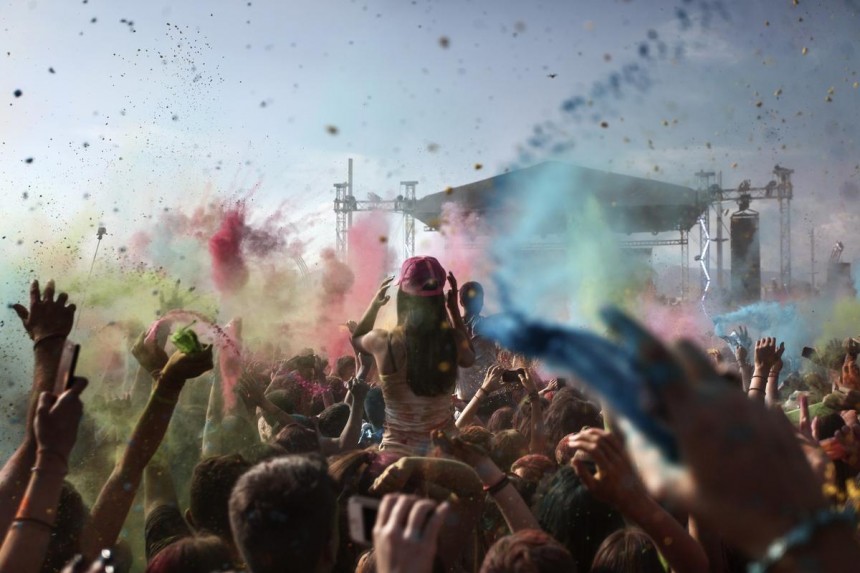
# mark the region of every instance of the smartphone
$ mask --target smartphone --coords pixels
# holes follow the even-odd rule
[[[357,543],[363,545],[368,546],[372,545],[373,539],[373,529],[375,524],[381,500],[363,496],[353,496],[348,499],[347,511],[350,535],[352,540]]]
[[[525,369],[518,369],[516,370],[505,370],[502,375],[502,382],[507,383],[518,383],[520,374],[525,374]]]
[[[812,360],[816,359],[817,352],[814,348],[808,347],[803,347],[801,354],[803,358],[811,359]]]
[[[70,340],[66,340],[64,343],[54,388],[54,393],[57,397],[72,386],[73,382],[77,363],[80,351],[80,345]]]

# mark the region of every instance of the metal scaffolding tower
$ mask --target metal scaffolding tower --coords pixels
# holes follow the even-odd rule
[[[349,250],[349,233],[353,223],[353,213],[364,211],[380,211],[404,214],[405,242],[406,259],[415,255],[415,227],[414,208],[416,200],[416,191],[417,181],[400,181],[401,193],[395,200],[384,200],[371,192],[369,200],[357,200],[354,193],[353,180],[353,160],[349,158],[348,169],[348,181],[344,183],[334,183],[335,191],[334,210],[336,214],[336,253],[341,260],[346,260]]]
[[[695,174],[698,178],[700,187],[707,190],[710,195],[710,206],[705,220],[710,219],[710,210],[715,212],[716,236],[712,239],[716,244],[717,268],[717,288],[722,290],[723,264],[723,244],[726,240],[723,236],[724,225],[723,220],[724,213],[722,203],[728,201],[777,200],[779,204],[780,281],[783,288],[788,289],[791,285],[791,201],[793,197],[792,170],[776,165],[772,172],[775,178],[762,187],[752,187],[749,180],[745,180],[735,189],[722,189],[721,174],[701,171]],[[710,268],[709,254],[705,253],[702,263],[705,271]],[[706,223],[701,233],[706,232],[710,224]]]

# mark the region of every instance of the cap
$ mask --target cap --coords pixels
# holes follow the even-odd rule
[[[402,266],[398,283],[400,290],[410,295],[419,296],[434,296],[442,294],[446,279],[446,272],[436,258],[425,256],[423,257],[413,257],[406,260]]]

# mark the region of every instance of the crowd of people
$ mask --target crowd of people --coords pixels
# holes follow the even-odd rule
[[[145,571],[155,573],[416,572],[550,573],[858,571],[860,555],[854,509],[860,501],[860,375],[857,339],[835,343],[802,364],[803,372],[784,372],[778,331],[753,342],[744,328],[724,347],[705,351],[684,340],[669,349],[640,327],[628,327],[617,343],[638,355],[650,392],[631,399],[677,447],[669,456],[624,416],[614,413],[597,388],[571,378],[549,378],[541,361],[501,347],[486,335],[481,284],[457,282],[434,257],[413,257],[404,263],[398,278],[384,281],[363,316],[348,325],[354,356],[321,357],[309,349],[289,358],[242,346],[232,367],[207,345],[168,354],[169,334],[163,324],[139,335],[131,350],[137,370],[129,396],[112,400],[88,390],[88,379],[76,376],[58,390],[65,345],[75,320],[75,307],[53,282],[31,287],[29,304],[13,306],[33,344],[34,372],[23,439],[0,473],[0,573]],[[397,326],[380,329],[376,317],[394,295]],[[238,384],[225,390],[225,366],[240,371]],[[548,335],[542,346],[566,344]]]

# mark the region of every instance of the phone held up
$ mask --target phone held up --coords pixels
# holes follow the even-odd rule
[[[351,539],[357,543],[366,546],[372,545],[373,539],[373,530],[376,520],[380,504],[380,500],[368,497],[355,495],[349,498],[347,507],[347,511],[350,535]]]
[[[71,387],[74,382],[75,371],[80,351],[80,345],[70,340],[66,340],[63,347],[56,379],[54,387],[54,394],[58,396]]]
[[[502,375],[502,382],[507,383],[518,383],[520,379],[519,378],[520,374],[525,375],[525,369],[521,368],[514,370],[505,370]]]

